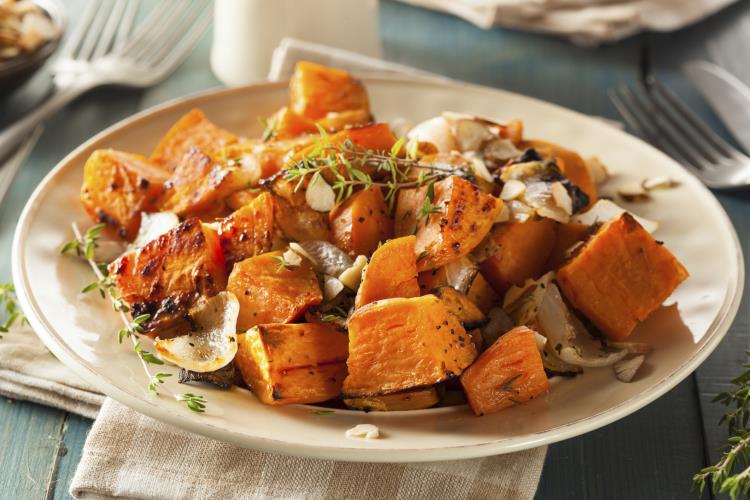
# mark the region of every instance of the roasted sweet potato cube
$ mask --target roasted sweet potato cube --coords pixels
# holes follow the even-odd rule
[[[328,113],[359,109],[369,110],[369,102],[366,90],[361,82],[353,78],[351,74],[342,70],[331,68],[305,61],[299,61],[290,82],[290,106],[293,111],[298,114],[314,120],[324,118]]]
[[[183,222],[176,227],[140,248],[125,254],[109,265],[109,273],[123,300],[129,306],[134,317],[149,313],[150,319],[142,325],[148,333],[152,333],[164,338],[188,331],[193,327],[184,317],[186,312],[201,296],[210,297],[225,289],[227,278],[224,259],[218,236],[214,230],[202,224],[196,217]]]
[[[575,152],[549,142],[534,140],[530,140],[523,143],[523,147],[532,147],[541,155],[547,158],[556,159],[561,171],[569,180],[587,194],[589,198],[589,203],[583,210],[590,208],[598,200],[596,186],[583,159]]]
[[[525,222],[509,222],[493,227],[492,237],[499,248],[495,254],[480,265],[481,272],[497,293],[503,295],[511,286],[523,284],[528,278],[537,278],[547,270],[546,265],[556,241],[556,222],[547,218],[529,220]]]
[[[420,209],[424,203],[427,190],[427,186],[419,188],[400,189],[397,194],[395,211],[394,216],[394,233],[397,237],[415,234],[417,229],[417,219]]]
[[[450,313],[441,300],[433,295],[425,295],[420,297],[386,299],[374,302],[356,310],[348,320],[349,344],[348,374],[342,390],[345,399],[378,396],[406,390],[426,387],[457,376],[476,358],[476,349],[457,317]]]
[[[322,294],[314,270],[309,262],[304,258],[299,266],[285,267],[279,259],[283,253],[276,251],[249,258],[235,264],[229,277],[227,289],[238,297],[240,309],[237,325],[238,331],[246,330],[260,324],[291,322],[304,314],[309,307],[317,305],[322,301]]]
[[[334,244],[354,257],[358,255],[370,255],[377,247],[379,242],[383,242],[393,236],[393,221],[389,215],[389,211],[379,186],[372,186],[355,193],[344,203],[334,208],[329,215],[332,239]]]
[[[345,331],[327,323],[306,323],[302,324],[271,324],[259,325],[238,336],[238,350],[235,361],[246,383],[263,403],[273,405],[312,403],[333,399],[339,395],[346,372],[346,362],[348,347],[348,339]]]
[[[278,140],[284,140],[294,138],[304,134],[317,133],[318,130],[314,121],[302,115],[295,113],[286,106],[283,107],[268,119],[268,124],[264,136]]]
[[[215,163],[212,158],[196,148],[188,151],[180,162],[169,180],[165,185],[165,190],[162,200],[162,209],[174,212],[181,216],[193,216],[214,213],[224,207],[224,200],[230,193],[249,187],[250,181],[247,171],[234,164],[227,164]]]
[[[261,194],[250,203],[236,211],[226,218],[222,220],[219,226],[219,234],[226,261],[230,266],[239,261],[268,252],[275,248],[281,248],[283,241],[274,221],[274,206],[273,195],[267,192]]]
[[[229,208],[236,211],[248,204],[265,192],[258,188],[249,188],[244,190],[234,192],[226,198],[226,203]]]
[[[499,296],[480,272],[475,277],[467,293],[467,297],[484,313],[486,314],[494,307],[501,305],[501,301]]]
[[[417,280],[416,259],[414,248],[416,238],[412,235],[388,241],[375,250],[363,272],[362,280],[355,299],[355,308],[361,307],[371,302],[382,299],[402,297],[406,298],[419,296],[420,292]]]
[[[429,408],[435,405],[439,402],[439,398],[437,390],[433,387],[428,387],[381,396],[374,396],[367,398],[360,398],[344,399],[344,403],[349,407],[368,411],[401,411],[423,409]]]
[[[677,286],[688,277],[688,272],[672,253],[656,240],[628,213],[623,213],[620,217],[605,224],[557,273],[557,281],[563,293],[570,303],[587,317],[608,337],[618,341],[627,338],[638,323],[646,318],[666,300]]]
[[[483,325],[486,321],[486,316],[467,296],[449,286],[441,286],[431,291],[431,293],[441,299],[448,311],[456,316],[463,325],[466,330],[472,330]]]
[[[571,250],[577,245],[582,243],[587,240],[591,233],[591,229],[589,225],[572,222],[567,224],[558,224],[556,232],[556,240],[546,266],[547,269],[557,269],[567,261],[570,256]]]
[[[478,187],[466,180],[457,176],[451,176],[434,184],[434,197],[432,201],[433,213],[426,217],[418,217],[415,250],[418,256],[418,268],[420,272],[439,267],[470,252],[485,238],[502,208],[502,201],[482,192]]]
[[[313,139],[308,136],[301,136],[289,139],[265,141],[257,140],[247,140],[235,143],[224,148],[221,154],[215,158],[223,162],[237,163],[247,175],[250,186],[257,186],[261,180],[269,177],[277,173],[284,167],[287,156],[306,147]]]
[[[141,212],[156,211],[158,200],[165,182],[170,174],[142,156],[108,149],[94,151],[84,166],[84,180],[81,192],[81,201],[85,209],[95,221],[104,223],[120,237],[131,241],[137,234],[140,224]]]
[[[329,133],[333,133],[341,130],[347,127],[358,125],[365,125],[372,122],[373,118],[368,109],[356,109],[338,112],[328,112],[324,118],[319,119],[316,123]]]
[[[549,382],[544,369],[540,353],[537,347],[533,331],[524,326],[520,326],[504,334],[485,351],[479,357],[460,377],[469,405],[477,416],[494,413],[511,406],[522,403],[545,394],[549,389]]]
[[[237,138],[234,134],[218,127],[209,121],[201,110],[193,109],[177,121],[170,129],[157,146],[151,156],[152,161],[170,170],[174,170],[182,160],[185,155],[193,148],[201,149],[211,155],[217,154],[225,147],[236,142]]]

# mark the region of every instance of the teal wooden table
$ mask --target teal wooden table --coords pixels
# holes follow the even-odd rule
[[[675,89],[701,114],[719,128],[715,118],[680,76],[680,65],[689,58],[704,56],[709,42],[720,47],[711,55],[739,53],[744,46],[739,21],[750,16],[750,2],[741,3],[698,25],[674,34],[642,35],[611,46],[595,49],[581,48],[553,38],[502,30],[482,31],[456,18],[383,0],[380,15],[385,58],[463,80],[523,93],[594,115],[618,119],[605,91],[620,82],[632,82],[654,73]],[[725,441],[725,432],[716,425],[722,409],[709,401],[717,393],[728,388],[728,381],[739,371],[750,336],[747,299],[727,337],[712,356],[694,374],[663,397],[634,414],[604,428],[550,447],[537,498],[587,499],[592,498],[691,498],[690,481],[694,472],[715,459],[717,448]],[[191,92],[219,85],[208,68],[210,33],[170,79],[144,92],[107,87],[85,95],[51,120],[0,210],[0,280],[10,279],[10,247],[15,224],[26,199],[40,180],[66,153],[98,131],[136,111]],[[68,498],[68,491],[91,421],[65,412],[20,401],[0,399],[0,498]],[[0,99],[0,126],[32,106],[47,85],[46,75],[41,75],[24,92]],[[718,196],[732,219],[746,252],[749,241],[750,198],[724,194]],[[68,2],[73,19],[83,0]],[[734,64],[730,57],[722,57],[722,64]],[[741,58],[734,61],[742,69]]]

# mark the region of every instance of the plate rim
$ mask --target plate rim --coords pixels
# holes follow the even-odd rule
[[[202,98],[220,98],[229,94],[285,87],[287,82],[265,82],[230,88],[213,88],[178,97],[135,113],[109,126],[75,148],[52,168],[34,190],[25,205],[14,232],[11,258],[12,276],[19,302],[36,334],[53,353],[78,375],[108,396],[124,405],[173,427],[240,446],[265,451],[306,457],[364,462],[414,462],[474,458],[515,452],[557,442],[593,431],[633,413],[662,396],[691,374],[715,349],[729,330],[739,308],[744,288],[744,258],[737,233],[728,215],[712,192],[691,175],[692,183],[721,214],[721,224],[732,236],[737,269],[736,280],[730,278],[722,304],[704,336],[705,344],[676,369],[652,384],[649,390],[582,419],[523,436],[507,437],[479,444],[432,447],[387,449],[317,446],[242,434],[210,423],[176,417],[167,406],[147,402],[143,396],[136,396],[105,379],[72,350],[47,319],[30,292],[23,248],[29,228],[27,222],[39,208],[38,200],[46,193],[55,178],[67,167],[71,168],[71,160],[94,143],[114,132],[125,131],[147,117]],[[358,74],[365,80],[449,88],[458,91],[465,89],[487,93],[496,98],[503,95],[553,107],[565,113],[571,113],[586,121],[595,122],[595,118],[547,101],[500,89],[453,81],[433,81],[407,76],[363,72]],[[626,140],[638,142],[667,162],[678,165],[676,161],[644,141],[623,131],[617,131]]]

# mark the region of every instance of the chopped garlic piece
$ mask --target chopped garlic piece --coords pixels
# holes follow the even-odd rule
[[[334,208],[336,196],[332,187],[324,180],[322,176],[316,173],[307,187],[305,194],[305,198],[308,205],[314,210],[320,212],[327,212]]]
[[[500,197],[501,199],[506,201],[515,199],[519,197],[524,193],[526,189],[526,185],[521,181],[512,179],[507,181],[503,187]]]
[[[675,187],[679,185],[679,183],[666,176],[659,176],[654,178],[644,179],[641,183],[641,185],[644,190],[649,191],[657,189],[667,189]]]
[[[363,269],[367,263],[367,259],[364,255],[360,255],[355,260],[351,267],[342,272],[338,279],[346,286],[351,289],[356,291],[360,284]]]
[[[302,258],[299,254],[292,250],[288,248],[283,254],[283,259],[287,266],[295,267],[302,264]]]
[[[593,156],[586,159],[584,163],[595,185],[599,185],[605,182],[609,177],[609,173],[605,165],[601,161],[598,157]]]
[[[567,213],[568,215],[572,215],[573,211],[573,205],[572,200],[567,190],[563,184],[560,181],[552,183],[551,188],[551,193],[556,205],[561,209]]]
[[[377,439],[380,437],[379,428],[372,424],[359,424],[354,427],[347,430],[345,434],[347,438],[364,439]]]
[[[621,197],[627,202],[646,201],[650,199],[650,197],[646,191],[640,183],[633,182],[624,185],[618,188],[617,194]]]
[[[324,300],[328,302],[332,300],[344,289],[344,285],[339,279],[329,276],[325,276],[324,283],[323,291],[324,295]]]

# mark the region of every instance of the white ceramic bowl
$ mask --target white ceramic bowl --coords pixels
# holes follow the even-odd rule
[[[464,406],[405,412],[384,413],[337,410],[333,415],[319,416],[308,406],[269,407],[261,404],[248,392],[238,388],[228,391],[180,386],[173,376],[166,384],[175,392],[200,392],[209,400],[206,414],[196,415],[168,397],[151,398],[146,390],[147,381],[131,346],[117,343],[118,318],[96,294],[81,296],[78,291],[93,278],[85,264],[59,255],[59,247],[72,237],[70,225],[74,220],[84,227],[91,224],[78,203],[84,161],[93,150],[104,146],[148,155],[159,139],[179,117],[194,106],[203,109],[211,120],[239,134],[259,135],[258,116],[267,116],[287,100],[286,85],[275,83],[206,92],[173,101],[138,114],[103,131],[68,155],[42,182],[31,197],[19,221],[13,248],[13,270],[19,298],[32,326],[51,351],[92,385],[129,407],[180,428],[246,447],[306,456],[357,461],[425,461],[466,458],[511,452],[550,443],[588,432],[630,414],[668,391],[692,372],[718,344],[736,314],[742,291],[744,267],[737,237],[726,214],[711,193],[667,156],[637,139],[589,117],[553,105],[514,94],[469,85],[422,82],[396,78],[372,77],[365,79],[376,116],[383,121],[401,116],[416,122],[449,109],[500,119],[523,118],[528,136],[552,140],[587,155],[596,154],[615,174],[610,191],[619,183],[665,174],[680,182],[679,188],[655,192],[652,201],[632,206],[636,213],[661,222],[656,237],[666,243],[692,274],[659,311],[638,327],[633,339],[648,341],[656,348],[631,384],[617,382],[610,369],[591,370],[572,380],[555,379],[548,397],[478,419]],[[382,430],[382,439],[369,441],[346,439],[343,432],[359,423],[374,423]]]

